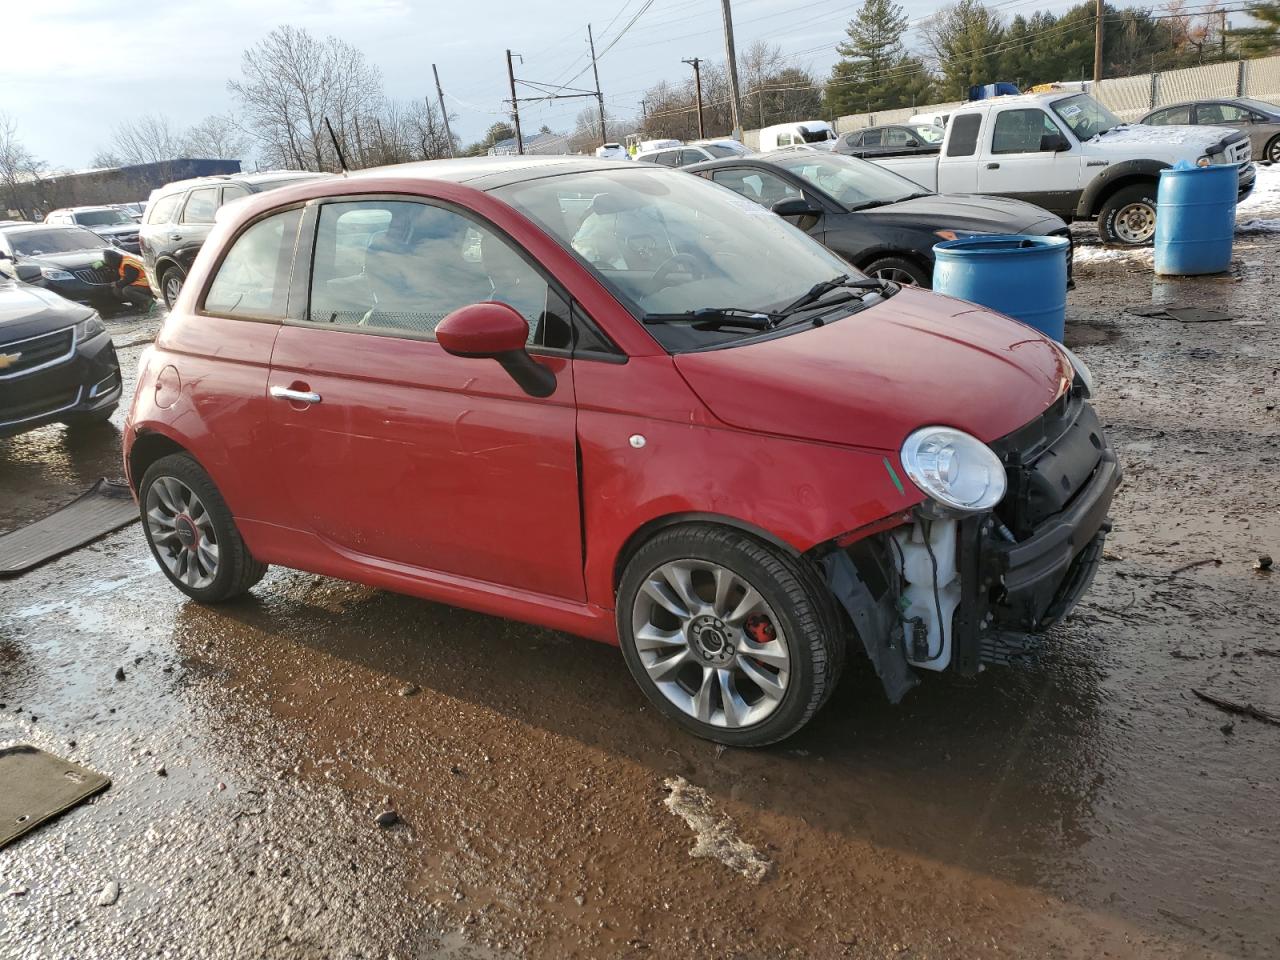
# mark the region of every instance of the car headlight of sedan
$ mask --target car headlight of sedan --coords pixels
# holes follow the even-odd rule
[[[1085,397],[1091,397],[1094,393],[1094,379],[1087,365],[1072,351],[1064,346],[1058,345],[1071,363],[1076,378],[1084,388]]]
[[[42,278],[52,281],[69,281],[74,279],[73,275],[68,271],[52,267],[41,267],[40,271]]]
[[[928,426],[915,431],[906,439],[901,451],[901,461],[908,476],[921,491],[943,506],[966,513],[988,510],[1000,502],[1006,492],[1007,478],[1003,464],[988,446],[965,432],[946,426]]]
[[[75,328],[75,338],[77,342],[83,342],[105,332],[106,328],[101,318],[97,312],[93,312],[88,317],[77,324]]]

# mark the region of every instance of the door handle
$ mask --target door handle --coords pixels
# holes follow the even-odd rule
[[[302,390],[297,390],[273,384],[269,389],[270,396],[279,399],[285,399],[302,403],[313,404],[319,403],[322,399],[319,393]]]
[[[986,164],[986,168],[990,170],[1000,169],[1000,164],[995,162],[991,162]]]

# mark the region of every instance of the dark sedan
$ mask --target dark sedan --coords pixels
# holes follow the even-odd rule
[[[123,391],[120,370],[112,341],[97,313],[50,292],[27,284],[0,279],[0,439],[57,421],[77,427],[107,421],[117,406]]]
[[[1254,159],[1280,163],[1280,106],[1264,101],[1243,97],[1217,100],[1207,100],[1176,104],[1162,107],[1153,111],[1142,118],[1140,123],[1147,125],[1184,125],[1188,124],[1231,127],[1248,134]]]
[[[698,164],[684,169],[722,185],[790,220],[867,275],[930,288],[934,263],[933,246],[940,241],[981,234],[1026,234],[1071,237],[1064,221],[1037,206],[1021,201],[977,195],[949,196],[928,193],[917,184],[872,163],[855,158],[815,152],[776,152],[768,154]]]
[[[835,142],[834,153],[859,157],[886,157],[936,153],[940,151],[945,132],[942,127],[930,124],[904,124],[868,128],[843,135]]]
[[[0,278],[18,279],[53,291],[68,299],[105,309],[118,305],[122,300],[114,288],[118,277],[104,257],[105,240],[87,228],[44,224],[20,224],[0,227]]]

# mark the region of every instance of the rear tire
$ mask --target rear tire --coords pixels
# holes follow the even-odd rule
[[[1280,135],[1277,135],[1267,144],[1263,152],[1263,158],[1272,163],[1280,164]]]
[[[212,605],[242,595],[264,576],[268,566],[253,558],[235,525],[231,512],[210,477],[190,454],[180,453],[161,458],[146,470],[138,491],[141,516],[149,547],[160,568],[175,586],[193,599]]]
[[[658,711],[696,736],[731,746],[757,747],[783,740],[804,726],[831,695],[843,667],[845,640],[834,602],[815,568],[803,560],[736,530],[701,523],[662,530],[640,548],[627,565],[620,584],[617,607],[619,637],[628,669]]]
[[[171,311],[185,281],[185,274],[179,267],[171,266],[163,272],[160,282],[162,297],[167,308]]]
[[[1125,187],[1115,192],[1103,205],[1096,221],[1103,243],[1134,247],[1152,244],[1154,237],[1157,205],[1156,196],[1156,184],[1152,182]]]
[[[914,261],[899,257],[883,257],[868,264],[861,270],[870,277],[889,280],[897,283],[930,289],[932,284],[931,274],[925,267]]]

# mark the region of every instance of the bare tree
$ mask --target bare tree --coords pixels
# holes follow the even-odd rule
[[[45,166],[32,155],[18,137],[16,123],[6,114],[0,112],[0,216],[5,216],[11,210],[25,217],[34,217],[39,200],[39,181]]]
[[[172,126],[168,118],[160,114],[142,114],[131,120],[123,121],[114,128],[111,144],[111,152],[123,165],[157,163],[175,159],[183,154],[183,137]]]
[[[213,114],[208,116],[187,130],[184,139],[184,153],[196,158],[241,160],[248,154],[250,145],[248,136],[230,116]]]

